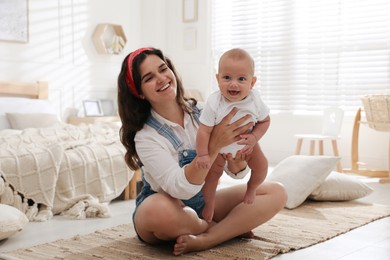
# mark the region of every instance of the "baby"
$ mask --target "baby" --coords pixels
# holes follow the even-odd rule
[[[247,185],[247,190],[243,202],[249,204],[253,203],[256,193],[256,189],[264,180],[267,174],[268,168],[268,162],[258,143],[260,139],[266,132],[270,124],[269,109],[263,102],[260,97],[260,93],[253,88],[257,79],[254,75],[254,62],[251,56],[243,49],[235,48],[224,53],[220,58],[217,79],[219,90],[211,94],[206,103],[200,118],[201,123],[198,130],[196,142],[197,156],[197,167],[204,169],[210,169],[205,181],[202,192],[206,203],[201,215],[206,221],[211,222],[213,218],[214,210],[216,189],[224,168],[226,155],[230,154],[234,157],[243,154],[251,171],[251,175]],[[239,110],[230,122],[233,122],[245,115],[250,114],[254,127],[251,132],[240,136],[241,140],[223,148],[214,163],[210,166],[210,158],[208,154],[208,142],[214,125],[218,124],[235,106]],[[244,176],[229,174],[233,178],[243,178]]]

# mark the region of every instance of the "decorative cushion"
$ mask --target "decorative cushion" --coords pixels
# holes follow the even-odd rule
[[[335,172],[331,172],[330,174],[321,185],[310,194],[309,198],[314,200],[321,201],[342,201],[358,199],[363,197],[373,192],[373,189],[360,180],[355,177],[351,176],[341,173]]]
[[[58,118],[55,114],[39,113],[6,113],[6,115],[10,124],[13,130],[14,129],[20,129],[20,130],[28,128],[42,128],[49,127],[59,122],[60,122]]]
[[[280,162],[267,177],[267,181],[276,181],[282,183],[285,187],[288,195],[288,199],[285,207],[289,209],[295,208],[302,204],[313,191],[321,185],[321,184],[334,168],[336,164],[340,159],[339,157],[327,156],[317,156],[295,155],[287,158]]]
[[[48,100],[42,99],[34,99],[18,97],[0,97],[0,129],[7,129],[11,128],[6,116],[5,113],[40,113],[57,114],[56,110],[53,106]]]
[[[2,204],[0,204],[0,240],[7,238],[10,236],[23,229],[24,225],[28,223],[29,221],[25,214],[21,212],[21,211],[15,208],[8,205]]]

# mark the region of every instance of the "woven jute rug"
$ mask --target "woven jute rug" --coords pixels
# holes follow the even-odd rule
[[[254,230],[256,237],[252,239],[234,239],[208,250],[186,254],[180,258],[196,259],[269,259],[276,255],[307,247],[332,238],[373,221],[390,215],[390,206],[376,205],[354,202],[306,202],[301,206],[293,210],[285,209],[270,221]],[[71,239],[61,240],[24,249],[20,249],[0,255],[0,258],[7,259],[114,259],[179,259],[172,255],[172,244],[155,247],[147,245],[138,240],[131,224],[126,224],[109,229],[82,236],[76,236]]]

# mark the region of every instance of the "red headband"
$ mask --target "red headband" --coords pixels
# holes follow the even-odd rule
[[[154,49],[152,48],[139,48],[131,53],[128,58],[127,61],[128,69],[126,73],[126,81],[128,85],[128,87],[130,91],[135,97],[139,98],[139,94],[136,87],[133,79],[132,70],[133,61],[137,56],[145,51],[152,50]]]

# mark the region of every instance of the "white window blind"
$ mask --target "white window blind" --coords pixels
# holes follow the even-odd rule
[[[263,98],[273,111],[318,111],[328,106],[339,106],[348,111],[354,111],[362,105],[360,97],[367,94],[390,93],[390,0],[242,0],[213,0],[212,9],[212,44],[215,68],[219,57],[225,51],[234,47],[241,47],[250,52],[255,60],[258,80],[256,87],[260,89]]]

